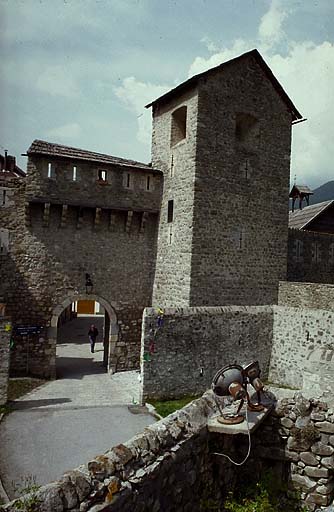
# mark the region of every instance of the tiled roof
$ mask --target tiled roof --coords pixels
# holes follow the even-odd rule
[[[295,184],[292,189],[290,193],[290,198],[291,196],[291,195],[295,188],[299,193],[304,194],[313,194],[313,192],[308,186],[304,185],[299,185]]]
[[[334,204],[334,200],[331,200],[312,205],[305,207],[301,210],[298,209],[293,212],[291,210],[289,213],[289,228],[302,229],[304,228],[321,213],[325,210],[332,204]]]
[[[208,76],[218,71],[223,69],[231,64],[248,56],[253,56],[257,61],[277,92],[286,104],[294,120],[302,119],[302,116],[297,109],[274,75],[269,67],[265,62],[256,48],[235,58],[223,63],[204,72],[196,75],[187,80],[150,103],[146,105],[146,109],[158,103],[167,101],[177,95],[182,93],[198,83],[201,78]]]
[[[150,165],[139,162],[90,151],[63,145],[48,142],[40,140],[34,140],[27,152],[28,155],[34,154],[61,157],[95,162],[103,164],[111,164],[119,166],[128,167],[149,171],[153,173],[161,173],[161,171],[152,168]]]

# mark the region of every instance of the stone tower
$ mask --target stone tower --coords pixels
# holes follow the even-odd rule
[[[151,103],[153,111],[152,166],[164,172],[164,186],[159,226],[157,259],[152,305],[170,306],[237,305],[268,304],[277,302],[278,280],[286,278],[288,206],[291,136],[291,125],[302,117],[257,51],[253,50],[208,71],[191,78]]]

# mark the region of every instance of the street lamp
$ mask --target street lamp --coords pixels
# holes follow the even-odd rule
[[[92,292],[93,288],[93,284],[89,274],[87,272],[85,275],[86,283],[85,281],[86,294],[90,294]]]

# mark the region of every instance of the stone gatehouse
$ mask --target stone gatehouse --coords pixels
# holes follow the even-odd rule
[[[93,298],[103,304],[106,311],[106,342],[110,341],[104,360],[112,372],[139,367],[140,338],[143,309],[148,306],[174,307],[277,304],[279,280],[286,280],[288,231],[288,203],[291,138],[291,126],[302,117],[257,51],[253,50],[190,79],[151,103],[153,115],[152,164],[146,164],[37,140],[28,149],[28,177],[2,180],[0,187],[3,200],[0,210],[2,247],[0,291],[13,322],[14,349],[11,354],[11,371],[16,374],[29,373],[51,377],[55,374],[56,329],[59,313],[72,301],[86,297],[85,277],[88,273],[93,283]],[[40,326],[41,331],[34,335],[18,337],[16,327],[27,324]]]

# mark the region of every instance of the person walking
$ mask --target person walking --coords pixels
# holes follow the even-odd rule
[[[96,325],[92,324],[88,332],[89,342],[90,340],[91,353],[94,353],[94,350],[96,339],[98,335],[98,329],[94,326]]]

